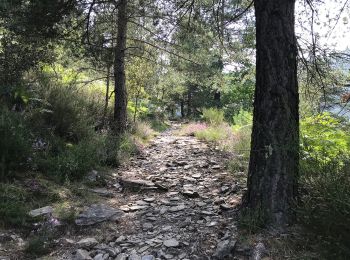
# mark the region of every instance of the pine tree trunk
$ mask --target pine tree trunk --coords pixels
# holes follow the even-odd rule
[[[109,97],[110,79],[110,71],[111,69],[109,63],[107,66],[107,71],[106,86],[105,101],[103,113],[102,123],[102,127],[104,127],[106,125],[106,121],[108,109]]]
[[[121,134],[125,132],[127,127],[127,93],[125,75],[125,57],[126,45],[127,23],[127,0],[120,0],[118,7],[118,16],[117,27],[118,25],[117,42],[115,50],[114,70],[115,86],[114,94],[115,94],[114,114],[115,126],[114,124],[116,134]]]
[[[180,104],[181,118],[184,118],[185,116],[184,105],[184,101],[185,100],[181,99]]]
[[[192,87],[190,86],[188,87],[187,100],[187,117],[191,117],[192,115]]]
[[[270,224],[280,227],[292,221],[293,217],[291,210],[297,191],[297,183],[299,155],[299,127],[297,69],[296,57],[297,53],[294,26],[294,12],[295,0],[255,0],[256,28],[256,86],[254,104],[254,114],[251,153],[248,175],[248,189],[245,199],[246,205]]]

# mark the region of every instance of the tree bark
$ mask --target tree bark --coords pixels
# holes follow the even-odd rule
[[[102,127],[104,127],[106,125],[106,121],[108,109],[109,97],[110,79],[110,73],[111,67],[109,63],[107,66],[107,71],[106,86],[105,101],[103,113],[102,123]]]
[[[181,118],[184,118],[185,117],[184,104],[184,99],[181,99],[180,102],[180,106]]]
[[[188,87],[187,98],[187,117],[191,117],[192,115],[192,86],[190,86]]]
[[[294,220],[291,209],[297,192],[297,180],[299,164],[299,117],[298,106],[299,102],[297,78],[297,66],[296,57],[297,53],[294,23],[294,16],[295,0],[256,0],[254,4],[256,20],[256,84],[254,104],[254,115],[250,158],[248,176],[248,190],[245,197],[246,205],[271,225],[281,227]]]
[[[115,86],[114,92],[115,96],[114,112],[115,130],[116,134],[121,134],[125,132],[127,127],[127,94],[125,74],[125,57],[126,45],[127,23],[127,0],[120,0],[118,7],[118,19],[117,24],[118,28],[117,37],[117,42],[115,50],[114,70]]]

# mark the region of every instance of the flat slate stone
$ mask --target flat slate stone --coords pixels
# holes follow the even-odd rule
[[[179,242],[175,239],[169,239],[167,240],[166,240],[163,242],[164,246],[169,247],[177,247],[179,246]]]
[[[32,209],[29,213],[30,216],[34,217],[50,214],[53,212],[53,208],[50,206],[46,206],[44,207],[33,210]]]
[[[78,225],[84,226],[89,225],[94,225],[94,224],[109,220],[116,220],[120,218],[124,215],[124,212],[119,209],[113,208],[109,206],[102,204],[93,204],[88,208],[78,215],[79,216],[75,219],[75,223]]]
[[[92,258],[90,256],[88,251],[82,249],[78,249],[76,252],[75,258],[73,259],[78,260],[92,260]]]
[[[93,192],[101,196],[108,197],[113,197],[113,192],[109,191],[105,188],[96,188],[94,189],[89,189]]]
[[[98,242],[95,238],[85,238],[76,243],[80,247],[87,248],[91,248],[99,243]]]

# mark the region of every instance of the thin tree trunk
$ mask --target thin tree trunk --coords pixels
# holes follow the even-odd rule
[[[180,104],[181,117],[184,118],[185,116],[184,105],[184,101],[185,100],[181,99]]]
[[[103,113],[102,123],[102,127],[104,127],[106,123],[107,111],[108,111],[109,95],[110,79],[110,66],[108,63],[107,67],[107,71],[106,86],[105,101]]]
[[[135,109],[134,113],[133,122],[136,123],[136,119],[138,111],[138,106],[139,94],[137,94],[135,98]]]
[[[292,221],[293,217],[291,210],[297,191],[297,183],[299,155],[299,127],[297,69],[296,57],[297,53],[294,24],[294,16],[295,0],[256,0],[255,4],[256,26],[256,86],[254,104],[254,114],[251,152],[248,175],[248,189],[245,199],[246,205],[270,224],[280,227]]]
[[[187,100],[187,117],[190,117],[192,114],[192,88],[191,86],[188,87]]]
[[[120,0],[118,7],[118,18],[117,25],[118,27],[117,42],[115,50],[114,71],[115,85],[115,99],[114,110],[115,130],[116,134],[121,134],[125,132],[127,127],[127,93],[125,75],[125,57],[126,45],[127,23],[127,0]]]

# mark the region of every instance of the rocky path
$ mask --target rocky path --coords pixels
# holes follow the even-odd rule
[[[101,210],[108,213],[108,209],[116,210],[115,219],[107,225],[105,222],[92,229],[88,222],[84,227],[84,221],[89,222],[89,214],[83,213],[76,221],[83,226],[83,239],[74,245],[69,254],[65,252],[61,257],[67,259],[93,259],[98,260],[105,259],[128,260],[177,259],[234,259],[231,255],[235,247],[236,239],[236,206],[240,203],[242,190],[244,185],[239,183],[234,176],[226,171],[225,166],[229,156],[190,136],[178,136],[173,128],[159,136],[139,155],[133,158],[129,164],[118,169],[114,176],[105,189],[98,189],[94,191],[106,197],[104,204],[108,207]]]

